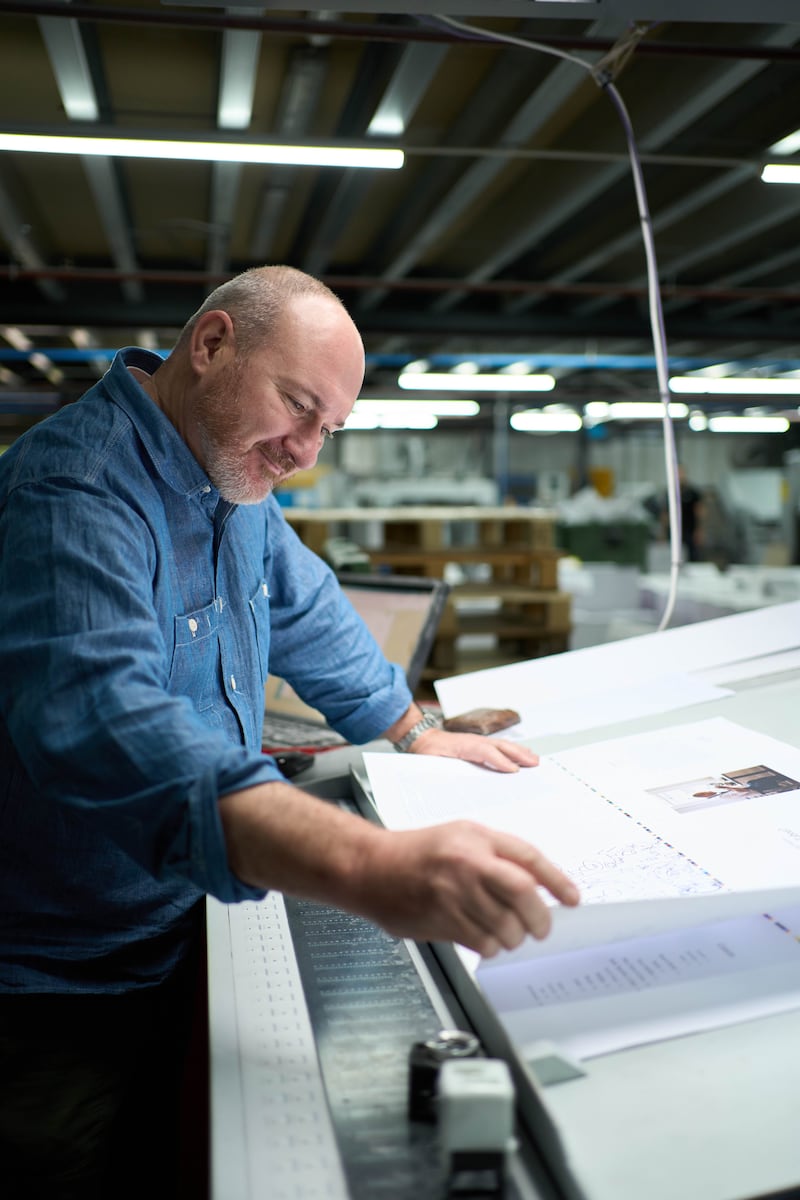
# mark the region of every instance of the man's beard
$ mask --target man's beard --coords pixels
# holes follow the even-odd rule
[[[224,500],[240,505],[257,504],[264,500],[281,480],[295,469],[295,464],[278,449],[269,448],[269,459],[284,473],[279,479],[269,468],[255,446],[248,453],[235,446],[236,429],[242,406],[242,392],[239,373],[235,368],[225,386],[216,387],[205,393],[196,411],[197,425],[204,466],[208,476]],[[254,461],[260,464],[260,469],[253,466]]]

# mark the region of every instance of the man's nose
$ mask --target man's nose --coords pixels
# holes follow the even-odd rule
[[[311,468],[316,464],[323,440],[321,433],[315,429],[294,430],[291,435],[284,440],[285,447],[294,460],[298,468],[302,470]]]

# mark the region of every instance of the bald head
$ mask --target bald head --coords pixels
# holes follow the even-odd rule
[[[292,268],[280,266],[251,269],[215,290],[186,324],[173,351],[143,386],[176,428],[223,497],[237,504],[259,503],[272,488],[296,472],[314,466],[324,440],[343,428],[363,383],[365,361],[362,339],[340,300],[320,281]]]
[[[255,350],[268,344],[276,334],[287,308],[294,307],[294,301],[313,298],[326,301],[340,310],[340,316],[346,317],[346,311],[340,299],[321,281],[295,268],[282,265],[251,268],[216,288],[187,322],[176,344],[176,350],[187,344],[198,321],[206,313],[220,309],[228,314],[233,322],[237,355],[248,355]]]

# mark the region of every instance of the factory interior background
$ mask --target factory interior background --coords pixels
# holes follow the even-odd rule
[[[452,584],[451,610],[426,678],[629,636],[655,629],[664,602],[669,556],[663,518],[666,470],[645,251],[625,129],[603,83],[613,82],[629,113],[649,205],[668,353],[673,437],[688,486],[702,494],[702,539],[683,569],[674,624],[793,598],[800,594],[800,283],[800,191],[790,180],[800,169],[800,22],[787,5],[731,5],[724,20],[703,20],[703,5],[652,5],[653,19],[634,21],[623,2],[587,15],[590,4],[466,3],[448,20],[421,3],[410,14],[376,2],[341,11],[241,3],[28,3],[0,3],[0,447],[78,396],[104,373],[116,348],[136,344],[167,353],[183,323],[213,287],[240,270],[267,262],[288,263],[323,278],[343,299],[364,337],[368,374],[350,426],[278,497],[291,521],[337,569],[440,574]],[[245,151],[262,144],[403,150],[398,169],[118,156],[117,152],[33,153],[17,139],[42,136],[142,138],[191,146],[210,141]]]

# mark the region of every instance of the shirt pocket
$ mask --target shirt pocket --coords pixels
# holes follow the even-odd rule
[[[174,651],[169,680],[169,691],[174,694],[190,697],[198,711],[212,707],[218,699],[217,693],[219,674],[219,647],[220,601],[216,600],[202,609],[174,616]]]
[[[270,630],[270,615],[269,592],[267,583],[263,578],[249,601],[249,605],[253,620],[259,663],[262,679],[262,684],[266,682],[269,666]]]

